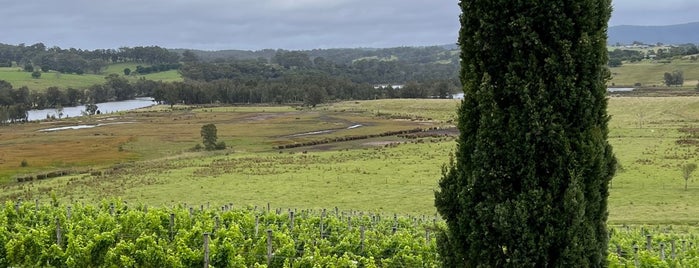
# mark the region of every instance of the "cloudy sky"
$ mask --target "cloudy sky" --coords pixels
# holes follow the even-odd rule
[[[256,50],[268,48],[301,49],[327,48],[416,46],[454,43],[457,35],[459,9],[457,5],[458,0],[117,0],[0,0],[0,43],[11,44],[30,44],[41,42],[50,47],[93,49],[156,45],[168,48],[187,48],[209,50],[233,49]],[[612,0],[615,10],[609,25],[666,25],[699,21],[699,0]]]

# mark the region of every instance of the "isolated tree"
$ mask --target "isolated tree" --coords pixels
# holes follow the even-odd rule
[[[685,180],[685,190],[686,192],[688,188],[688,184],[689,178],[690,178],[692,173],[696,170],[697,166],[695,163],[688,163],[683,165],[682,164],[681,168],[684,180]]]
[[[86,107],[84,113],[87,115],[92,115],[96,114],[98,110],[98,106],[96,104],[92,103],[89,103],[84,106]]]
[[[314,107],[319,104],[323,103],[324,101],[327,97],[327,91],[324,89],[318,86],[314,85],[311,85],[306,88],[304,96],[304,103],[309,106]]]
[[[608,127],[606,88],[610,73],[607,69],[606,30],[611,11],[611,0],[512,1],[508,0],[461,0],[461,27],[459,39],[464,98],[458,111],[458,126],[460,134],[454,159],[444,169],[435,198],[436,209],[446,221],[448,229],[440,235],[438,246],[444,267],[606,267],[608,236],[606,225],[608,185],[614,173],[615,162],[611,146],[607,143]]]
[[[131,69],[129,68],[125,68],[123,71],[124,75],[126,75],[126,76],[130,75],[131,71]]]
[[[34,71],[34,73],[33,71],[31,75],[33,77],[31,78],[38,79],[41,77],[41,72],[37,71]]]
[[[671,73],[667,72],[664,73],[664,81],[667,86],[682,86],[684,83],[684,79],[683,72],[679,70],[676,70]]]
[[[215,125],[216,124],[206,124],[201,127],[201,135],[205,149],[208,150],[212,150],[216,149],[217,141],[217,129]]]

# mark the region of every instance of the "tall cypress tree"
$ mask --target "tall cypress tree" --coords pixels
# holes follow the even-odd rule
[[[608,236],[606,227],[608,184],[614,174],[615,160],[608,141],[606,86],[609,76],[607,68],[606,30],[611,11],[611,0],[557,0],[553,1],[509,0],[460,0],[462,10],[459,43],[461,50],[461,78],[465,95],[458,112],[460,135],[454,161],[445,167],[435,197],[436,208],[446,221],[448,229],[439,240],[440,253],[446,267],[606,267]]]

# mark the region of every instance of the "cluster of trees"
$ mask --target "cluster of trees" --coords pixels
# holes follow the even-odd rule
[[[622,66],[622,61],[634,62],[638,62],[642,60],[646,57],[643,52],[636,50],[616,49],[608,53],[609,57],[608,63],[609,67],[617,67]]]
[[[27,119],[27,112],[30,107],[30,91],[26,86],[19,89],[13,89],[12,85],[4,80],[0,80],[0,124],[9,123],[19,121],[23,121]]]
[[[145,67],[140,65],[136,66],[135,72],[143,75],[153,73],[162,72],[171,70],[175,70],[179,69],[182,65],[179,63],[167,63],[165,64],[156,64],[149,66]],[[129,75],[129,74],[125,72],[124,75]]]
[[[272,50],[250,51],[242,51],[232,50],[211,52],[203,51],[177,50],[183,57],[184,63],[199,62],[199,66],[190,66],[196,69],[203,68],[202,64],[215,64],[220,72],[224,65],[234,62],[236,66],[230,68],[261,68],[265,69],[265,65],[271,64],[281,69],[299,71],[316,70],[330,75],[348,78],[357,83],[382,84],[390,83],[401,84],[407,81],[458,80],[458,68],[459,64],[458,53],[450,48],[435,46],[433,47],[405,47],[381,49],[321,49],[302,51]],[[200,79],[211,80],[221,75],[211,75]],[[185,60],[188,56],[196,60]]]
[[[44,72],[51,70],[57,71],[63,73],[70,73],[81,74],[90,72],[95,74],[100,73],[103,68],[111,63],[131,61],[157,65],[158,64],[177,64],[180,59],[179,54],[156,46],[111,49],[84,50],[72,48],[68,49],[62,49],[58,47],[47,48],[43,43],[38,43],[28,46],[21,44],[16,46],[4,44],[0,44],[0,67],[10,67],[14,64],[24,67],[25,71],[32,72],[40,70]]]
[[[684,83],[684,79],[683,72],[679,70],[676,70],[672,72],[665,72],[664,75],[664,83],[668,86],[682,86]]]
[[[683,56],[694,56],[693,59],[697,59],[695,55],[699,54],[699,47],[694,44],[683,44],[679,45],[676,45],[654,49],[650,49],[646,51],[623,49],[616,49],[608,53],[609,60],[608,65],[611,67],[620,67],[624,61],[631,62],[637,62],[649,57],[653,57],[657,60],[665,60]],[[643,45],[645,44],[639,43],[637,45]]]

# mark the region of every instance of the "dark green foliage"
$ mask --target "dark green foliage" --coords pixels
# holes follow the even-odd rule
[[[200,133],[203,140],[204,148],[207,150],[215,150],[217,146],[217,129],[215,125],[216,124],[206,124],[201,127],[201,133]]]
[[[38,79],[41,77],[41,72],[37,71],[34,71],[34,73],[33,71],[31,75],[33,77],[31,78]]]
[[[130,75],[131,71],[131,69],[129,68],[125,68],[123,71],[124,75],[126,75],[126,76]]]
[[[684,82],[683,72],[679,70],[676,70],[671,73],[667,72],[664,73],[664,83],[668,86],[681,86],[685,83]]]
[[[24,71],[27,72],[33,72],[34,70],[34,69],[33,65],[29,64],[25,64],[27,65],[24,65]]]
[[[455,267],[595,267],[606,266],[608,236],[606,227],[608,186],[614,172],[615,160],[608,142],[606,84],[610,74],[607,69],[606,30],[611,9],[609,0],[518,1],[503,0],[461,0],[460,5],[462,11],[459,43],[461,47],[461,77],[465,95],[459,111],[458,127],[461,133],[454,161],[445,167],[435,201],[438,211],[447,222],[448,230],[441,238],[440,255]]]

